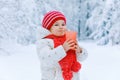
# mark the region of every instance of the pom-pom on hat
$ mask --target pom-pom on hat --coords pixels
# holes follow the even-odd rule
[[[46,29],[50,30],[50,29],[54,23],[58,20],[64,20],[64,21],[66,25],[66,18],[65,17],[61,12],[57,11],[51,11],[47,13],[46,13],[43,19],[42,23],[42,27],[46,28]]]

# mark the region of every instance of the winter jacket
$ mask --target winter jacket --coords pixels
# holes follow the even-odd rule
[[[38,32],[39,32],[38,35],[37,41],[38,40],[36,44],[37,46],[37,52],[40,60],[41,68],[41,80],[64,80],[62,76],[62,73],[61,68],[58,62],[66,56],[66,53],[63,48],[62,45],[60,45],[55,48],[54,47],[54,41],[52,39],[44,38],[45,37],[50,34],[51,34],[49,31],[43,28],[40,28]],[[82,60],[86,59],[87,55],[87,51],[86,53],[85,49],[83,49],[81,54],[77,54],[77,61],[84,61]],[[73,76],[72,80],[79,80],[79,73],[73,72]]]
[[[77,61],[76,54],[75,50],[69,50],[66,52],[66,56],[63,58],[58,62],[60,66],[62,71],[62,75],[64,79],[65,80],[72,80],[73,76],[73,72],[78,72],[81,68],[81,64]],[[63,45],[67,38],[69,38],[68,35],[64,34],[66,35],[60,36],[56,36],[52,34],[49,35],[44,38],[52,39],[54,42],[54,48],[59,47],[57,46]],[[71,38],[71,35],[70,36]]]

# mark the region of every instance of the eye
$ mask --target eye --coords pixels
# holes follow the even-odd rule
[[[65,26],[64,22],[62,25],[63,26]]]
[[[58,24],[53,25],[56,26],[58,26]]]

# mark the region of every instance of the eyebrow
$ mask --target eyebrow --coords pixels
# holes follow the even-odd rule
[[[66,23],[64,21],[61,23]],[[57,23],[59,22],[55,22],[55,24]]]

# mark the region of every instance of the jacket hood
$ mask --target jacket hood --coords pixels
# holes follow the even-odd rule
[[[50,34],[52,33],[48,30],[42,27],[39,27],[37,31],[37,40],[39,40],[45,37]]]

